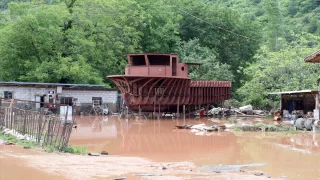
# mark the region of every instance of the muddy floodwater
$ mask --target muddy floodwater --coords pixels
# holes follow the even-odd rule
[[[198,119],[173,119],[149,120],[143,119],[119,120],[117,116],[95,117],[84,117],[77,117],[77,129],[73,130],[69,144],[77,146],[85,146],[89,152],[96,153],[107,151],[110,155],[97,157],[84,155],[75,155],[60,153],[48,153],[25,149],[15,146],[0,145],[0,180],[41,179],[76,179],[113,179],[123,177],[130,179],[234,179],[246,180],[251,179],[257,180],[261,179],[309,179],[320,179],[320,135],[309,132],[294,134],[290,133],[240,132],[232,132],[228,131],[205,133],[182,129],[176,129],[175,125],[196,124],[216,125],[229,123],[227,119],[208,118]],[[272,123],[272,121],[256,118],[236,118],[243,124],[254,124],[262,121]]]
[[[247,169],[265,172],[272,177],[278,177],[290,179],[320,179],[320,135],[311,133],[290,134],[286,133],[267,133],[259,132],[255,133],[243,132],[216,132],[205,134],[197,133],[193,133],[189,130],[183,130],[173,128],[177,125],[206,123],[208,125],[214,125],[228,123],[225,119],[197,119],[177,120],[173,119],[151,120],[118,120],[117,117],[110,116],[108,117],[83,117],[77,119],[78,125],[78,130],[73,132],[70,143],[74,145],[79,145],[86,146],[89,151],[94,152],[106,151],[110,154],[114,155],[143,157],[154,161],[166,161],[170,162],[175,161],[192,161],[199,167],[204,166],[245,164],[260,163],[264,166],[251,167]],[[263,120],[258,118],[240,118],[241,123],[250,124]]]

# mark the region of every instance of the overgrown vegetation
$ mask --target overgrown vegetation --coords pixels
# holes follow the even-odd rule
[[[9,134],[7,135],[3,135],[1,132],[0,137],[0,139],[4,140],[6,142],[15,144],[19,146],[25,147],[29,147],[35,149],[42,149],[50,153],[57,151],[54,146],[46,146],[42,147],[37,144],[37,143],[30,141],[24,140],[20,140],[16,138],[16,137]],[[85,154],[87,151],[86,147],[74,146],[69,145],[64,151],[65,153],[78,154]]]
[[[237,124],[238,122],[237,118],[235,117],[232,117],[228,118],[228,123],[233,124]]]
[[[233,131],[238,132],[246,131],[255,132],[285,132],[291,134],[293,134],[299,132],[295,130],[294,126],[282,125],[268,124],[261,122],[258,123],[251,126],[247,125],[236,125],[233,129]]]
[[[87,151],[86,147],[75,146],[71,146],[69,145],[65,150],[66,153],[77,154],[85,154]]]
[[[277,97],[268,96],[267,92],[276,91],[310,89],[315,87],[315,79],[319,78],[320,69],[319,65],[304,63],[303,58],[319,48],[320,26],[319,14],[320,10],[319,1],[311,0],[254,0],[250,1],[236,0],[124,0],[18,0],[5,0],[0,2],[0,81],[24,81],[74,83],[105,83],[107,87],[114,86],[105,76],[113,74],[122,74],[127,61],[122,54],[134,52],[148,52],[179,53],[182,62],[200,62],[204,64],[200,68],[190,67],[190,76],[194,79],[223,80],[229,80],[233,82],[233,103],[237,105],[251,104],[258,108],[269,108],[278,106]]]
[[[25,140],[20,140],[15,137],[16,136],[8,135],[3,135],[1,132],[0,136],[0,140],[1,139],[7,142],[16,144],[20,146],[24,146],[32,148],[34,148],[38,145],[34,142]]]

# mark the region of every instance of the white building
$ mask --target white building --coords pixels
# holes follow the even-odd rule
[[[18,82],[0,82],[0,97],[7,99],[14,99],[41,102],[36,104],[36,106],[42,106],[47,103],[66,104],[75,104],[77,106],[85,107],[89,107],[94,104],[105,105],[112,111],[116,111],[117,103],[117,99],[118,93],[116,89],[106,88],[102,85],[80,84],[71,84],[49,83]]]

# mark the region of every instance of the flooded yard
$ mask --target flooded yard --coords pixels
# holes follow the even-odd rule
[[[175,125],[194,124],[204,123],[208,125],[215,125],[229,122],[225,119],[200,119],[174,120],[170,119],[154,120],[124,120],[118,121],[117,117],[91,118],[86,117],[78,119],[79,128],[77,132],[73,132],[70,143],[76,145],[84,145],[91,151],[96,152],[107,151],[113,155],[141,157],[160,162],[165,161],[171,162],[190,161],[194,163],[199,167],[206,165],[229,165],[242,164],[263,163],[263,166],[247,168],[254,170],[262,171],[273,177],[286,177],[289,179],[320,179],[320,170],[317,163],[320,159],[320,134],[315,134],[307,132],[298,134],[251,132],[214,132],[202,135],[193,133],[187,129],[175,129]],[[257,122],[263,121],[263,119],[257,118],[239,118],[242,123],[251,124]]]
[[[80,146],[85,146],[89,152],[99,153],[106,150],[110,155],[97,157],[37,152],[30,150],[25,150],[20,147],[0,145],[0,168],[6,172],[0,174],[0,179],[21,179],[21,174],[31,175],[26,179],[112,179],[122,177],[129,179],[320,179],[320,170],[317,165],[320,160],[320,135],[307,132],[296,134],[289,133],[243,132],[229,132],[196,133],[186,129],[176,129],[175,125],[196,124],[216,125],[228,123],[227,119],[183,119],[141,120],[118,120],[117,116],[99,117],[77,117],[77,129],[73,130],[69,144]],[[250,124],[266,120],[256,118],[238,118],[242,123]],[[20,168],[12,169],[13,164],[24,164]],[[39,175],[32,178],[31,174]]]

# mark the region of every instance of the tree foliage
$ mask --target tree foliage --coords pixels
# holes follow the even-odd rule
[[[200,68],[196,67],[190,67],[190,76],[194,79],[221,80],[229,80],[233,82],[233,92],[238,92],[234,96],[238,100],[261,107],[267,107],[273,99],[266,92],[285,90],[309,89],[313,87],[315,79],[319,77],[319,66],[303,63],[303,56],[317,50],[320,33],[319,24],[320,0],[253,0],[249,1],[237,0],[89,0],[2,0],[0,4],[0,81],[26,81],[72,83],[103,83],[114,86],[105,76],[115,74],[122,74],[126,64],[125,53],[143,52],[178,53],[182,62],[199,62],[203,64]]]
[[[105,77],[112,74],[122,74],[126,63],[123,54],[134,52],[151,52],[170,53],[178,51],[182,53],[187,51],[190,45],[196,43],[198,48],[202,52],[197,52],[188,58],[205,63],[203,69],[206,73],[199,74],[193,73],[194,78],[203,79],[209,79],[234,80],[235,86],[239,86],[243,68],[247,66],[248,62],[252,62],[254,53],[258,48],[258,42],[253,43],[248,39],[237,36],[237,33],[250,37],[256,37],[254,26],[249,24],[245,19],[240,19],[237,13],[214,3],[208,3],[203,0],[192,1],[188,0],[171,1],[143,0],[112,0],[108,1],[98,0],[40,0],[20,2],[7,0],[0,17],[0,30],[3,35],[0,39],[1,44],[0,51],[0,61],[2,70],[0,74],[1,80],[80,83],[110,83]]]
[[[176,6],[178,11],[180,12],[183,17],[181,21],[181,36],[182,40],[187,41],[191,39],[198,38],[201,45],[212,49],[216,52],[217,60],[221,63],[228,64],[233,75],[237,77],[234,81],[233,86],[235,89],[241,86],[241,80],[243,80],[243,69],[248,66],[248,64],[254,61],[253,57],[259,46],[260,35],[254,23],[249,23],[248,19],[244,18],[239,18],[239,14],[236,12],[220,5],[219,3],[215,3],[203,1],[199,1],[185,0],[182,5]]]
[[[220,80],[233,81],[234,77],[230,69],[230,65],[225,64],[221,63],[216,59],[216,55],[217,53],[207,47],[201,47],[201,46],[198,39],[193,39],[189,41],[184,43],[179,47],[178,52],[183,63],[184,62],[195,62],[202,63],[200,67],[190,66],[189,65],[189,69],[190,77],[197,80],[201,79],[204,80],[209,79],[216,80]]]
[[[303,58],[317,50],[317,48],[309,48],[303,45],[309,42],[308,38],[314,39],[314,40],[319,42],[320,38],[307,34],[302,36],[298,36],[298,41],[293,43],[288,47],[278,52],[270,52],[265,48],[261,49],[256,56],[257,62],[245,70],[246,74],[250,76],[250,80],[246,82],[244,86],[238,89],[237,93],[244,101],[244,103],[250,104],[256,107],[270,107],[270,100],[276,100],[280,97],[268,95],[269,92],[275,92],[301,90],[316,88],[316,82],[319,77],[320,71],[320,64],[312,64],[303,62]]]

